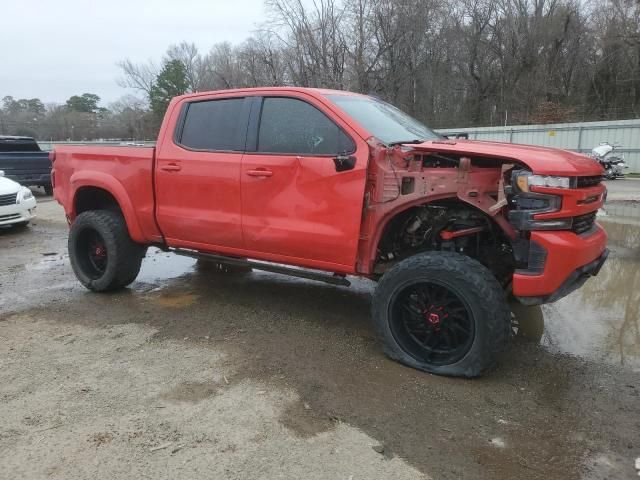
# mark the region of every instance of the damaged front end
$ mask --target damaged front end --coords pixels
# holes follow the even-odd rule
[[[361,251],[370,251],[370,258],[361,257],[360,270],[367,269],[372,276],[379,276],[397,261],[419,252],[433,250],[452,251],[473,257],[488,267],[507,289],[515,267],[511,239],[517,235],[504,212],[509,203],[505,193],[505,180],[514,166],[512,162],[486,157],[477,157],[440,152],[437,146],[447,144],[448,140],[429,142],[429,150],[421,146],[405,145],[390,147],[373,144],[367,185],[364,228],[361,240]]]
[[[586,276],[596,274],[605,257],[606,234],[595,222],[595,213],[604,200],[605,192],[596,175],[536,175],[518,156],[492,155],[486,152],[475,154],[465,142],[459,147],[455,141],[438,140],[416,145],[384,146],[371,139],[371,150],[358,269],[374,278],[380,276],[391,266],[402,259],[423,251],[450,251],[472,257],[490,269],[506,290],[528,305],[557,300],[582,284]],[[510,153],[517,153],[517,146],[510,146]],[[575,248],[584,249],[582,253],[575,253]],[[500,144],[495,150],[506,149]]]

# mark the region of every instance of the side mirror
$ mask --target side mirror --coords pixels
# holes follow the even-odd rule
[[[340,172],[344,171],[351,170],[355,167],[356,161],[356,157],[352,155],[339,155],[333,158],[334,161],[336,172]]]

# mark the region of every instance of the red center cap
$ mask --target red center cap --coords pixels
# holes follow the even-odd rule
[[[428,321],[433,325],[438,325],[440,322],[440,318],[439,314],[435,313],[430,313],[428,316]]]

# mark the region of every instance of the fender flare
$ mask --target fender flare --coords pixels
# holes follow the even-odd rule
[[[103,172],[83,170],[71,176],[70,181],[72,195],[71,210],[69,217],[73,220],[76,216],[76,212],[75,208],[78,191],[84,187],[92,187],[99,188],[108,192],[114,197],[120,208],[125,219],[129,234],[133,240],[139,243],[145,243],[145,239],[133,206],[124,186],[114,177]]]

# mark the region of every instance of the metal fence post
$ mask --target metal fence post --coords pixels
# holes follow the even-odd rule
[[[578,140],[577,149],[580,153],[581,152],[582,146],[582,138],[583,126],[580,126],[578,130]]]

